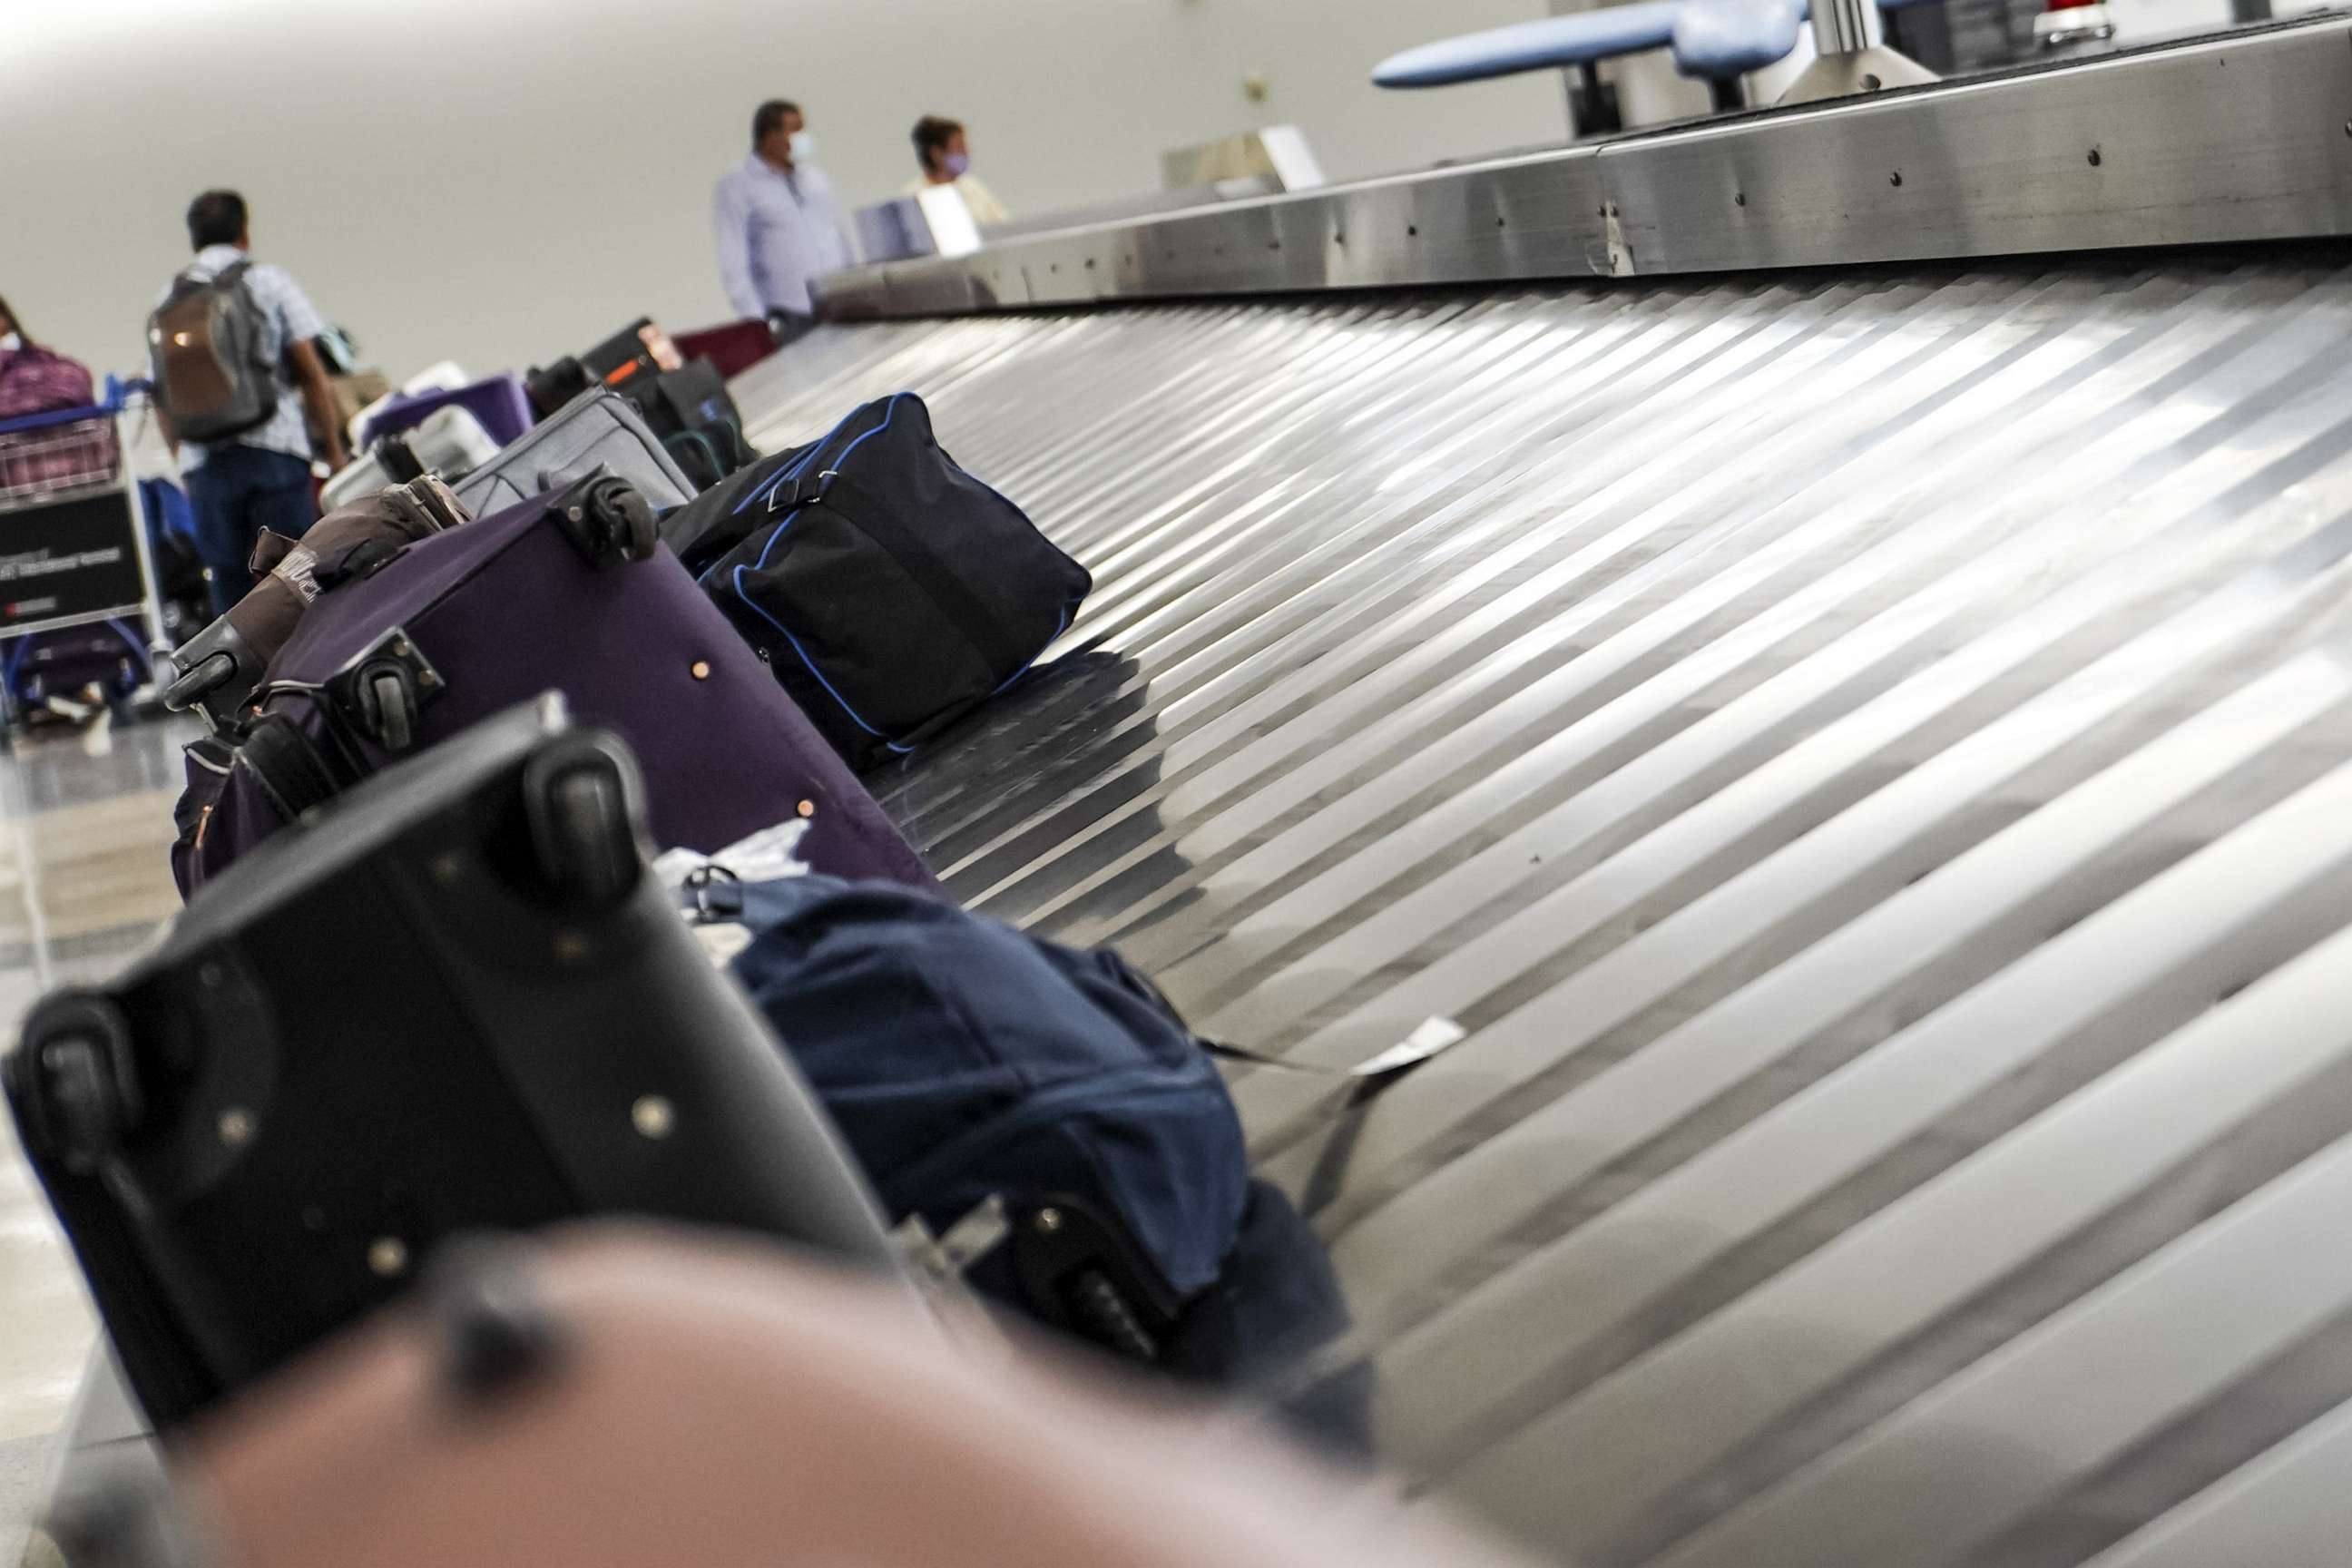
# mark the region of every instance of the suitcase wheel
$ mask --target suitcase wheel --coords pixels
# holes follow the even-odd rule
[[[1012,1264],[1024,1300],[1044,1321],[1131,1361],[1157,1363],[1186,1304],[1126,1226],[1081,1199],[1056,1194],[1017,1214],[1011,1239]]]
[[[599,475],[572,489],[560,503],[559,518],[568,536],[591,566],[600,569],[650,558],[658,541],[657,523],[649,502],[627,481],[607,473]]]
[[[525,802],[541,868],[550,884],[567,900],[592,912],[616,907],[633,892],[643,871],[630,790],[613,759],[600,750],[556,752],[534,759],[524,776]]]
[[[378,737],[386,749],[397,752],[406,750],[415,739],[415,700],[404,671],[396,668],[372,673],[365,689],[364,703],[375,718]]]
[[[44,1001],[26,1027],[22,1059],[27,1079],[21,1086],[28,1111],[26,1133],[37,1150],[79,1175],[91,1174],[117,1147],[137,1120],[140,1107],[127,1022],[111,1002],[92,994],[64,993]]]
[[[444,690],[444,680],[404,627],[394,626],[326,682],[326,691],[335,717],[351,730],[395,754],[408,751],[417,741],[419,716],[423,704]]]
[[[415,676],[404,666],[394,660],[374,660],[361,668],[348,688],[346,701],[361,731],[386,750],[395,753],[406,751],[415,740],[419,697]]]

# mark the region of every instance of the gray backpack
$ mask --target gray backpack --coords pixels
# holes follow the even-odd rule
[[[277,368],[266,353],[267,319],[244,278],[251,263],[240,261],[206,281],[184,273],[149,320],[149,337],[157,401],[181,439],[205,443],[225,440],[260,426],[276,413],[279,394]]]

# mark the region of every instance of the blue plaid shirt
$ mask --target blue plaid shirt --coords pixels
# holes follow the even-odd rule
[[[320,337],[328,329],[306,294],[284,269],[267,263],[253,263],[244,274],[243,283],[251,292],[265,320],[262,348],[275,368],[280,389],[277,410],[268,422],[226,443],[282,453],[310,462],[311,447],[299,391],[287,365],[287,345]],[[246,252],[230,244],[204,247],[158,299],[159,305],[182,276],[207,281],[247,257]],[[210,444],[183,442],[179,463],[184,473],[203,464]]]

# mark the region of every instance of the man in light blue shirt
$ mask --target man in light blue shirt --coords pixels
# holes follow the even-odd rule
[[[807,319],[814,313],[810,285],[817,277],[849,266],[851,258],[837,202],[827,176],[813,163],[814,145],[800,108],[786,100],[772,100],[760,105],[753,121],[751,154],[719,180],[713,200],[713,226],[721,280],[731,305],[740,317]]]

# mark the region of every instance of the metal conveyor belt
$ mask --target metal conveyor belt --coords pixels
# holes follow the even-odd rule
[[[1582,1563],[1684,1568],[2298,1565],[2343,1560],[2352,1517],[2352,277],[2337,254],[2261,256],[1153,308],[823,329],[737,384],[760,445],[811,439],[856,400],[914,387],[957,458],[1022,502],[1098,580],[1056,661],[876,789],[971,905],[1075,942],[1112,942],[1156,974],[1204,1033],[1321,1068],[1349,1068],[1442,1018],[1468,1035],[1343,1119],[1328,1077],[1261,1068],[1236,1080],[1262,1168],[1314,1206],[1378,1373],[1382,1447],[1405,1477]]]

